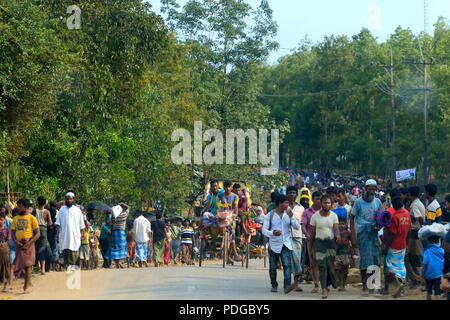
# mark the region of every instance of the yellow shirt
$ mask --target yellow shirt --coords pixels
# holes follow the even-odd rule
[[[81,244],[89,244],[90,231],[89,228],[84,229],[86,230],[85,233],[85,239],[81,241]]]
[[[33,230],[39,229],[39,226],[36,218],[31,214],[27,214],[23,216],[19,215],[18,215],[14,217],[11,229],[16,232],[15,235],[17,240],[19,241],[24,238],[32,238],[33,236]]]

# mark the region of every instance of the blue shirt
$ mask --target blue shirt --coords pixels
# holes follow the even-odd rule
[[[364,231],[368,227],[375,226],[376,220],[376,212],[380,210],[385,210],[381,202],[378,198],[374,198],[372,202],[367,202],[361,198],[356,200],[352,210],[352,214],[355,218],[355,222],[357,231],[357,233]]]
[[[217,195],[213,197],[210,209],[210,211],[214,216],[216,215],[217,207],[217,203],[218,199],[220,201],[218,198],[219,194],[223,193],[224,191],[224,189],[219,189],[219,191]],[[211,194],[208,194],[205,199],[204,205],[206,205],[208,203],[211,196]]]
[[[338,217],[339,218],[347,220],[347,210],[343,207],[338,204],[338,206],[337,208],[332,210]]]
[[[427,279],[434,279],[442,277],[443,273],[444,263],[444,250],[437,244],[432,244],[425,250],[423,258],[423,265],[427,265],[425,277]]]

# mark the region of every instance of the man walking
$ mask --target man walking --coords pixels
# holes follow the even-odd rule
[[[301,228],[297,230],[291,228],[292,250],[293,263],[292,266],[294,278],[295,290],[298,291],[303,291],[299,285],[302,272],[302,248],[303,234]],[[293,211],[294,216],[300,226],[302,216],[304,211],[304,207],[298,204],[295,199],[297,198],[298,193],[297,189],[293,186],[289,186],[287,189],[287,195],[290,209]]]
[[[135,239],[137,256],[139,267],[143,267],[143,265],[147,267],[147,255],[148,247],[151,236],[151,225],[148,219],[145,218],[142,211],[136,211],[136,218],[133,223],[133,228],[136,234]]]
[[[283,267],[284,279],[284,290],[285,294],[291,292],[295,287],[291,282],[292,242],[291,244],[290,229],[291,227],[296,230],[300,230],[300,226],[294,216],[292,211],[289,207],[289,203],[287,197],[284,195],[278,195],[275,200],[277,207],[268,214],[266,215],[263,226],[263,234],[269,238],[269,274],[272,287],[271,292],[277,292],[278,284],[276,280],[277,266],[279,258],[281,257]]]
[[[375,180],[369,178],[365,185],[363,197],[356,200],[351,213],[351,229],[353,242],[353,246],[360,254],[360,269],[363,286],[363,295],[367,297],[369,293],[367,285],[367,281],[370,275],[366,270],[371,266],[376,266],[380,267],[380,247],[378,235],[378,232],[375,228],[376,211],[385,210],[379,198],[375,198],[375,193],[377,189],[377,184]]]
[[[74,202],[75,196],[73,192],[69,192],[66,194],[65,205],[61,207],[55,223],[57,230],[57,240],[59,241],[60,247],[63,253],[64,263],[66,266],[75,266],[77,262],[78,252],[81,245],[81,240],[84,240],[85,236],[85,231],[84,233],[85,225],[83,215],[80,209],[76,206],[74,206]]]
[[[316,212],[321,210],[322,206],[321,201],[322,193],[319,191],[315,191],[312,195],[313,206],[305,210],[302,215],[301,226],[303,233],[306,237],[306,246],[304,246],[306,252],[305,255],[305,265],[309,265],[309,271],[313,280],[314,284],[314,288],[311,293],[319,293],[319,269],[316,261],[313,257],[312,250],[312,227],[310,223],[312,217]]]
[[[151,228],[154,232],[153,233],[153,259],[156,267],[162,265],[163,261],[164,252],[165,246],[165,224],[162,220],[162,215],[159,210],[156,214],[156,221],[152,221]]]

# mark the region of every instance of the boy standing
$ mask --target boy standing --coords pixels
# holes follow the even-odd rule
[[[338,218],[339,224],[340,240],[336,240],[336,251],[335,266],[336,274],[339,286],[339,291],[345,291],[346,282],[349,271],[349,267],[351,262],[351,244],[352,240],[350,231],[346,230],[347,224],[347,220],[343,217]]]
[[[79,250],[80,260],[80,266],[81,270],[87,270],[89,269],[90,249],[89,243],[90,233],[90,229],[87,223],[87,221],[85,221],[85,227],[84,231],[85,235],[84,239],[81,241],[81,245]]]
[[[29,293],[29,289],[31,285],[31,275],[32,271],[31,268],[35,263],[35,242],[40,236],[39,226],[36,218],[29,213],[28,209],[31,205],[30,200],[23,198],[17,201],[19,213],[13,220],[12,227],[12,237],[16,245],[16,257],[14,261],[15,273],[18,274],[24,271],[24,293]]]
[[[189,220],[186,219],[184,222],[184,227],[182,228],[181,235],[182,257],[182,264],[186,263],[188,265],[192,265],[191,258],[191,253],[193,241],[193,237],[194,233],[193,229],[189,224]]]
[[[424,252],[422,273],[422,279],[423,283],[426,283],[427,295],[427,300],[432,300],[433,288],[436,300],[440,300],[440,296],[443,292],[440,288],[441,283],[441,279],[443,275],[444,259],[444,251],[439,245],[439,236],[432,236],[428,238],[428,242],[429,246]]]

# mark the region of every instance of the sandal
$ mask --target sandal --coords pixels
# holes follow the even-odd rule
[[[312,289],[311,293],[318,293],[319,291],[319,287],[317,286],[315,286],[313,290]]]

